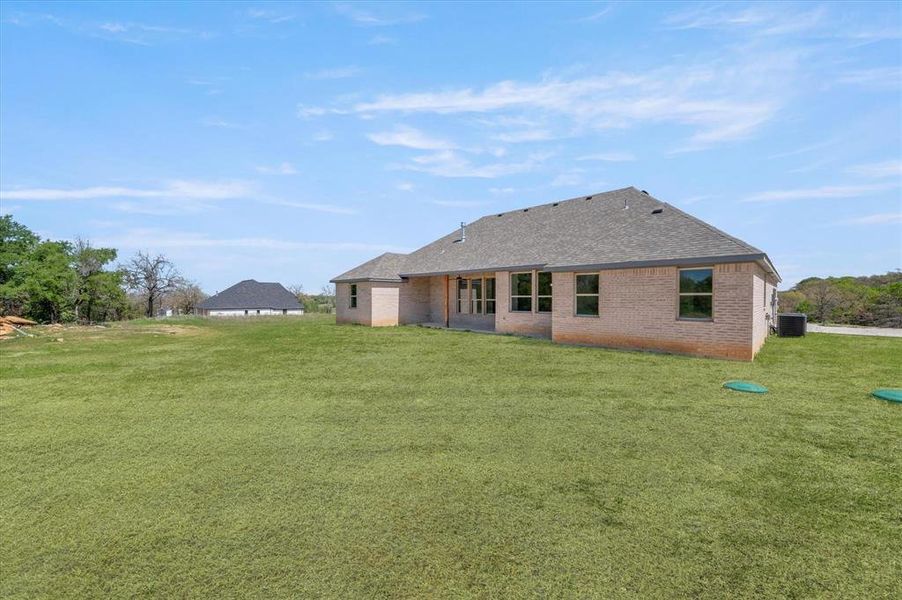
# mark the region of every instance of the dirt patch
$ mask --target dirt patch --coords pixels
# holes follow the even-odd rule
[[[181,325],[167,325],[165,326],[160,326],[147,328],[133,329],[131,331],[140,333],[144,333],[160,335],[198,335],[202,333],[203,329],[195,326]]]

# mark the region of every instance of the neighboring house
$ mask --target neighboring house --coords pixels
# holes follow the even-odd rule
[[[294,295],[280,284],[260,282],[251,279],[242,281],[213,296],[209,297],[198,304],[196,314],[203,316],[220,316],[224,317],[243,316],[288,315],[304,315],[303,306]]]
[[[734,359],[751,360],[763,344],[775,317],[775,287],[781,278],[765,253],[635,188],[628,188],[486,216],[410,254],[386,253],[335,278],[338,322],[379,326],[421,324],[541,336],[557,342],[655,350]]]

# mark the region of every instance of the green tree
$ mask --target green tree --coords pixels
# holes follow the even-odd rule
[[[15,273],[32,252],[40,241],[39,237],[26,227],[13,220],[11,215],[0,216],[0,313],[22,315],[26,298],[23,291],[12,281]]]
[[[75,243],[72,252],[73,266],[77,276],[73,302],[76,320],[94,321],[99,303],[104,303],[103,309],[105,314],[115,307],[121,308],[125,301],[125,293],[122,287],[123,274],[118,271],[109,271],[104,268],[117,258],[117,250],[110,248],[94,248],[89,241],[78,238]]]
[[[38,236],[24,226],[13,220],[11,215],[0,216],[0,285],[10,280],[14,271],[33,250],[40,240]]]
[[[73,292],[77,284],[77,275],[72,266],[71,245],[67,242],[45,241],[38,244],[34,250],[16,270],[10,282],[24,300],[24,313],[31,318],[40,321],[55,322],[74,319]]]

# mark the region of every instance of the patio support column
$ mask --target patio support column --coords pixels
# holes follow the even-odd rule
[[[449,296],[450,290],[449,279],[449,275],[444,275],[444,299],[443,303],[444,313],[444,325],[446,328],[450,326],[449,315]]]

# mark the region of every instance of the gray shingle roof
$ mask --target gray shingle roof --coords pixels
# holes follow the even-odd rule
[[[557,270],[582,267],[609,268],[651,265],[755,261],[776,274],[767,256],[760,250],[711,226],[696,218],[633,187],[481,217],[466,227],[466,240],[461,243],[459,229],[407,255],[393,255],[391,266],[397,276],[407,276],[474,271],[505,270],[518,267]],[[388,265],[379,263],[380,257],[337,277],[333,281],[346,281],[349,273],[358,279],[377,277],[368,273],[378,271],[380,278],[385,277]]]
[[[408,255],[396,253],[385,253],[336,277],[333,281],[375,280],[394,281],[401,281],[400,273],[404,270],[404,266]]]
[[[240,282],[215,295],[208,298],[197,305],[199,309],[300,309],[302,306],[295,295],[278,283],[259,282],[249,279]]]

